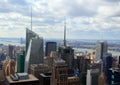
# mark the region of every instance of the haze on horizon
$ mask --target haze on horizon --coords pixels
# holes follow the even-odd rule
[[[33,16],[32,20],[33,24],[33,31],[34,31],[42,36],[46,38],[63,38],[64,20],[66,17],[67,29],[67,38],[72,39],[100,39],[102,33],[103,38],[106,39],[119,39],[120,37],[120,0],[70,0],[72,1],[66,0],[18,0],[0,0],[0,37],[25,37],[25,29],[28,28],[30,29],[31,21],[30,15],[31,13],[31,5],[32,7],[32,12]]]

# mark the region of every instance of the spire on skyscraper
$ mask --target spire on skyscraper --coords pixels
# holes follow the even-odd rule
[[[31,7],[31,31],[32,29],[32,5]]]
[[[64,22],[64,45],[66,48],[66,19]]]

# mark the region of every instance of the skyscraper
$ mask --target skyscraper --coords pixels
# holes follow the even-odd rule
[[[103,59],[103,69],[107,78],[108,84],[111,85],[112,77],[112,71],[111,73],[110,68],[112,68],[113,62],[113,58],[111,53],[106,53],[108,54],[104,54]]]
[[[30,65],[33,64],[38,64],[43,63],[43,58],[44,54],[43,49],[43,38],[38,36],[37,34],[30,30],[27,30],[28,34],[27,32],[26,36],[27,34],[26,39],[27,44],[26,45],[29,43],[26,56],[25,61],[25,72],[29,72]]]
[[[106,52],[107,54],[107,49],[108,47],[107,42],[97,42],[96,47],[96,60],[103,59],[103,56]]]
[[[77,60],[76,64],[77,62],[77,67],[80,71],[81,72],[86,72],[88,70],[85,70],[85,58],[84,57],[86,56],[77,56]]]
[[[68,85],[67,77],[68,73],[68,68],[66,62],[62,59],[58,57],[57,56],[54,60],[53,71],[53,76],[52,74],[53,78],[52,83],[53,81],[52,85]]]
[[[9,55],[11,59],[14,55],[14,46],[13,45],[9,45],[8,48],[8,57]]]
[[[31,64],[33,64],[43,63],[43,58],[44,54],[43,49],[43,38],[41,37],[36,37],[38,38],[33,38],[32,41],[31,52],[31,56],[30,54],[31,58],[30,60]]]
[[[64,25],[64,46],[63,47],[59,47],[58,51],[59,57],[60,57],[64,60],[65,60],[67,64],[69,69],[73,69],[74,65],[74,51],[71,47],[67,46],[66,39],[66,22]]]
[[[46,42],[45,55],[46,56],[50,56],[51,51],[56,51],[57,47],[57,43],[55,42]]]
[[[23,72],[24,72],[24,68],[25,58],[25,51],[21,52],[17,57],[17,72],[20,72],[18,73]]]
[[[67,64],[69,69],[72,69],[74,66],[74,50],[70,47],[64,47],[66,48],[62,47],[64,48],[60,47],[59,50],[59,52],[58,53],[61,58],[66,61]]]

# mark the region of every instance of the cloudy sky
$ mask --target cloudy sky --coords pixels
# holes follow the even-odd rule
[[[30,23],[31,21],[30,15],[31,11],[31,5],[32,7],[32,11],[33,19],[32,17],[33,27],[33,31],[34,31],[45,38],[63,38],[64,20],[66,19],[67,26],[66,24],[67,32],[67,38],[72,39],[102,39],[100,38],[107,39],[120,39],[120,0],[0,0],[0,37],[25,37],[25,29],[28,28],[30,29],[31,25]]]

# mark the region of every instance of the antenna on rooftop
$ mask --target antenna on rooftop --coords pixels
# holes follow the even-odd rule
[[[64,45],[66,48],[66,20],[65,18],[64,25]]]
[[[31,31],[32,29],[32,5],[31,7]]]

